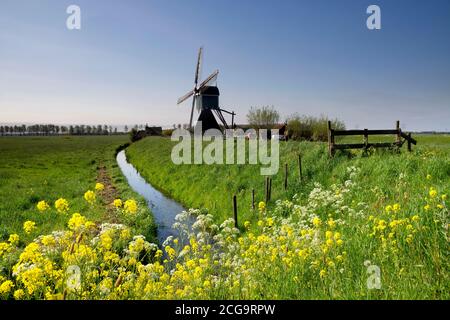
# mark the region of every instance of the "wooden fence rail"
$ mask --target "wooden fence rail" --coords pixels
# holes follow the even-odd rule
[[[401,130],[400,125],[400,121],[396,121],[396,129],[378,130],[370,130],[366,129],[360,130],[334,130],[331,125],[331,121],[328,121],[328,145],[329,155],[333,157],[335,150],[350,149],[363,149],[367,150],[369,148],[401,148],[406,141],[407,141],[408,151],[412,151],[412,144],[416,145],[417,141],[411,137],[411,133],[406,134]],[[351,136],[354,135],[363,135],[363,143],[335,144],[335,136]],[[385,142],[379,143],[369,143],[369,135],[396,135],[396,141],[392,143]]]

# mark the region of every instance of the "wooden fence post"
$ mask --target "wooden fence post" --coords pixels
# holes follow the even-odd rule
[[[400,147],[401,137],[400,121],[398,119],[396,122],[396,132],[397,130],[396,139],[396,143],[398,147]]]
[[[301,154],[298,155],[298,159],[299,173],[300,181],[302,181],[302,161]]]
[[[234,214],[235,228],[238,228],[238,214],[237,201],[237,197],[235,194],[233,197],[233,210]]]
[[[269,181],[269,192],[268,197],[269,201],[271,201],[271,197],[272,183],[272,179],[270,176]]]
[[[265,201],[267,204],[268,198],[268,177],[266,177],[265,180]]]
[[[252,189],[252,210],[255,210],[255,189]]]
[[[284,189],[287,190],[288,184],[288,165],[286,162],[285,167],[285,174],[284,185]]]
[[[330,157],[333,156],[334,152],[334,138],[333,131],[331,125],[331,121],[328,121],[328,145],[329,153]]]
[[[368,129],[364,129],[364,147],[366,151],[368,148]]]

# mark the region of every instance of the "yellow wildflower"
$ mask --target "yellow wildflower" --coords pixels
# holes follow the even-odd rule
[[[115,199],[113,203],[116,208],[121,208],[123,205],[123,203],[121,199]]]
[[[55,238],[51,235],[45,235],[47,236],[43,236],[41,241],[43,245],[48,246],[52,246],[56,244]]]
[[[249,229],[251,225],[250,221],[245,221],[244,223],[244,227],[247,229]]]
[[[320,278],[322,278],[326,277],[327,273],[325,269],[322,269],[319,274]]]
[[[0,285],[0,294],[8,294],[14,286],[13,282],[9,280],[8,280],[4,282]]]
[[[126,228],[127,229],[122,230],[120,234],[120,238],[123,240],[126,240],[131,238],[131,233],[130,229]]]
[[[406,242],[409,244],[411,244],[413,240],[413,236],[414,235],[410,234],[406,237]]]
[[[95,188],[96,191],[103,191],[105,187],[102,183],[96,183]]]
[[[400,209],[400,205],[397,203],[393,205],[393,210],[394,212],[398,212]]]
[[[14,299],[19,300],[21,300],[25,295],[25,293],[23,289],[19,289],[15,291],[13,297],[14,295]]]
[[[135,214],[137,212],[138,208],[138,206],[136,201],[132,199],[128,200],[127,200],[124,205],[124,209],[125,213],[131,214]]]
[[[424,206],[424,210],[427,211],[431,210],[430,209],[430,205],[428,204]]]
[[[20,240],[19,235],[15,234],[10,234],[8,242],[9,240],[10,244],[14,246],[14,245],[18,245],[19,241]]]
[[[427,180],[431,180],[432,178],[433,177],[429,174],[427,174],[426,178]]]
[[[11,248],[10,244],[9,244],[5,242],[0,242],[0,257],[4,256],[2,255],[10,251],[11,249]],[[1,281],[1,277],[0,275],[0,279]]]
[[[432,198],[436,197],[437,193],[436,189],[435,189],[431,187],[429,192],[429,196]]]
[[[260,203],[259,201],[258,208],[260,212],[264,212],[266,208],[266,206],[265,202],[261,201]]]
[[[26,221],[25,223],[24,221],[23,227],[24,231],[28,234],[29,234],[35,230],[36,228],[36,223],[32,221]]]
[[[331,218],[330,218],[327,223],[330,228],[333,229],[335,228],[336,224],[336,222]]]
[[[441,198],[444,202],[447,198],[447,194],[442,194]]]
[[[36,206],[39,211],[42,212],[46,211],[50,207],[46,201],[41,201],[39,202],[38,202],[37,206]]]
[[[56,210],[60,213],[64,213],[68,211],[69,209],[69,204],[67,200],[62,198],[59,199],[55,201],[55,206]]]
[[[68,222],[68,226],[70,230],[77,232],[83,231],[90,228],[94,227],[95,225],[93,222],[89,221],[85,217],[78,213],[74,213]]]
[[[320,226],[322,223],[321,219],[318,217],[314,217],[312,221],[313,225],[316,227],[320,227]]]
[[[94,192],[90,190],[89,190],[84,194],[84,198],[89,204],[93,205],[96,199],[96,196]]]

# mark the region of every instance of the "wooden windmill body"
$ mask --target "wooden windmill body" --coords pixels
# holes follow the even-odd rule
[[[210,85],[214,82],[216,82],[219,71],[215,71],[201,83],[198,85],[202,60],[203,48],[200,48],[198,58],[194,84],[194,89],[189,92],[182,97],[178,99],[177,105],[182,103],[193,96],[189,126],[190,130],[193,131],[192,123],[194,110],[195,106],[200,113],[196,126],[198,126],[201,120],[202,126],[202,133],[210,129],[216,129],[221,131],[224,129],[229,129],[229,127],[222,112],[232,115],[232,129],[234,126],[234,119],[235,113],[220,108],[219,100],[220,92],[217,86]],[[216,118],[217,117],[222,124],[220,125]]]

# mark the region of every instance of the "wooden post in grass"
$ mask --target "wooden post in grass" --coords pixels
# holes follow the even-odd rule
[[[269,178],[269,195],[268,197],[269,201],[271,200],[271,196],[272,184],[272,178]]]
[[[288,184],[288,165],[286,162],[285,167],[285,174],[284,185],[284,189],[287,190]]]
[[[235,194],[233,197],[233,210],[234,214],[235,228],[238,228],[238,214],[237,201],[237,197]]]
[[[331,158],[334,154],[334,135],[331,122],[332,121],[328,121],[328,143],[329,155]]]
[[[269,199],[269,177],[266,177],[265,182],[265,202],[268,203]]]
[[[255,210],[255,189],[252,189],[252,210]]]
[[[300,181],[302,181],[302,161],[301,154],[298,154],[298,159],[299,173]]]
[[[396,122],[396,130],[397,132],[396,137],[396,141],[397,147],[400,147],[401,137],[400,121],[398,119]]]
[[[368,146],[368,129],[364,129],[364,148],[367,152]]]
[[[412,150],[411,139],[411,133],[408,133],[408,142],[407,147],[409,152],[413,151]]]

